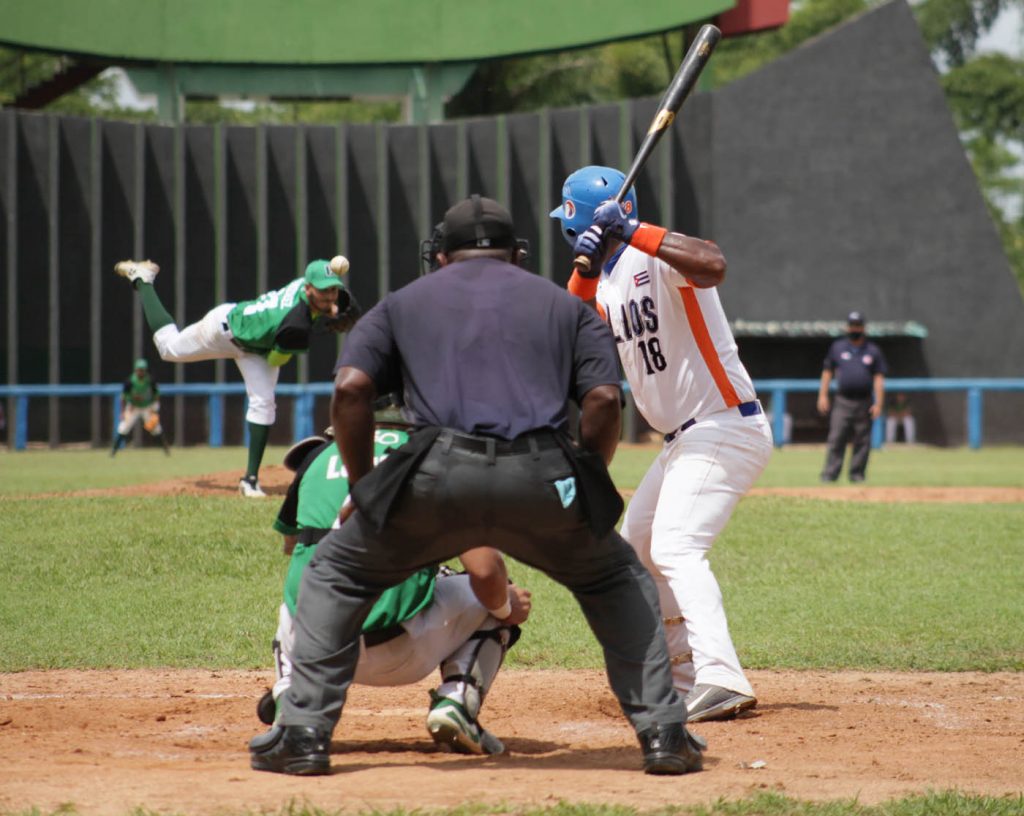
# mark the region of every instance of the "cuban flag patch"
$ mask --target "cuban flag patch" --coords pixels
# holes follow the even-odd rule
[[[650,284],[650,276],[648,271],[645,270],[633,276],[634,287],[638,287]]]

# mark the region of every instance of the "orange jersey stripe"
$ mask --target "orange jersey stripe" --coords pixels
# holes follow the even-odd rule
[[[727,407],[737,406],[741,402],[719,358],[709,333],[695,293],[691,287],[678,287],[690,327],[702,357]]]

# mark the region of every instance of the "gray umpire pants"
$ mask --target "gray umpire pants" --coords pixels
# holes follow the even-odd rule
[[[870,450],[872,420],[870,416],[871,397],[853,398],[836,395],[831,410],[829,434],[827,441],[827,457],[821,477],[834,482],[841,473],[847,445],[852,442],[852,448],[849,472],[850,479],[864,479]]]
[[[488,545],[540,570],[572,592],[602,648],[610,684],[626,716],[637,729],[686,721],[685,707],[673,684],[655,584],[631,547],[614,531],[598,541],[587,525],[577,498],[565,507],[554,482],[573,476],[565,454],[558,448],[494,456],[444,446],[440,440],[433,445],[404,488],[382,532],[377,532],[358,510],[342,526],[322,539],[302,578],[296,613],[292,684],[281,700],[279,723],[334,731],[358,662],[360,627],[378,596],[420,567],[449,559],[473,547]]]

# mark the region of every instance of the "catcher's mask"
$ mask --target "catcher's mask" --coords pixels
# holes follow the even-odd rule
[[[439,268],[439,263],[436,255],[442,251],[443,231],[443,222],[439,222],[434,227],[431,236],[421,242],[421,248],[420,256],[422,265],[421,274],[425,275],[435,271]]]
[[[550,217],[560,220],[562,233],[567,242],[573,247],[578,235],[588,228],[592,222],[594,212],[598,205],[614,197],[625,180],[625,175],[617,169],[601,166],[586,166],[576,171],[567,177],[562,188],[562,205],[551,211]],[[637,202],[635,190],[632,186],[620,205],[628,216],[637,218]]]
[[[285,454],[283,461],[284,466],[294,472],[298,470],[302,463],[310,453],[324,443],[327,439],[324,435],[308,437],[294,444]]]
[[[403,405],[401,394],[393,392],[379,397],[373,402],[374,417],[376,427],[403,428],[411,427],[412,423],[405,416],[402,409]]]

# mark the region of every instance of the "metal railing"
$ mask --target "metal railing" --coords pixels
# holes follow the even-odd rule
[[[15,405],[13,417],[8,418],[12,433],[13,449],[22,451],[27,447],[28,435],[29,400],[33,398],[74,397],[109,397],[112,401],[113,425],[117,425],[122,409],[123,384],[104,384],[30,385],[0,386],[0,398],[13,398]],[[224,399],[228,396],[244,396],[246,392],[244,383],[159,384],[161,399],[177,395],[207,397],[208,443],[210,447],[222,447],[224,437]],[[294,441],[313,435],[313,405],[315,397],[333,394],[333,383],[325,382],[313,384],[278,384],[274,392],[280,397],[290,397],[294,399],[292,422],[292,430]]]
[[[940,392],[961,391],[965,393],[966,436],[969,448],[976,449],[982,447],[983,431],[983,392],[988,391],[1013,391],[1024,392],[1024,378],[886,378],[886,392]],[[767,379],[754,382],[758,395],[771,397],[772,431],[778,448],[784,443],[784,425],[788,392],[817,392],[820,386],[819,379]],[[882,446],[885,436],[885,413],[873,422],[872,433],[872,446],[877,448]],[[831,389],[835,390],[834,380]]]
[[[1024,392],[1024,378],[892,378],[885,381],[888,392],[939,392],[962,391],[965,395],[966,435],[969,448],[980,449],[983,438],[983,396],[986,391]],[[27,447],[29,403],[31,398],[76,397],[108,397],[112,399],[112,414],[115,426],[121,413],[122,384],[85,384],[39,385],[0,385],[0,397],[14,400],[13,417],[9,417],[14,450],[23,450]],[[224,397],[245,395],[244,383],[160,384],[160,398],[180,395],[206,397],[209,430],[208,443],[211,447],[222,447],[224,436]],[[332,395],[333,383],[324,382],[309,384],[279,384],[276,389],[277,397],[293,398],[292,438],[296,441],[314,434],[313,411],[315,397]],[[769,399],[773,435],[779,448],[783,445],[787,397],[790,392],[816,392],[820,385],[818,379],[765,379],[753,381],[758,394]],[[884,415],[873,423],[872,441],[873,447],[880,447],[884,439]]]

